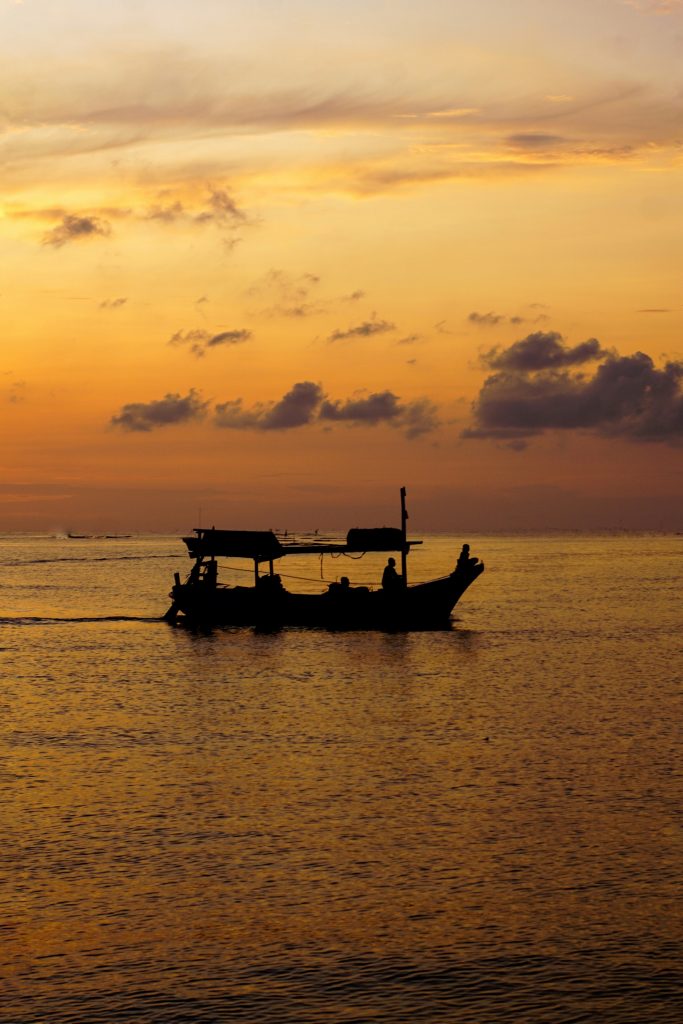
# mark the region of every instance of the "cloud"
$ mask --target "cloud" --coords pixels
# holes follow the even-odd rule
[[[348,423],[355,426],[385,424],[403,429],[407,437],[412,439],[435,429],[438,425],[436,407],[426,398],[403,404],[394,393],[389,390],[371,394],[366,397],[355,397],[342,401],[324,401],[320,411],[320,419]]]
[[[156,203],[149,207],[142,215],[143,219],[158,221],[165,223],[172,223],[186,216],[185,206],[178,200],[169,202],[165,205]]]
[[[58,248],[70,242],[95,237],[108,237],[111,233],[111,225],[106,221],[96,217],[80,216],[73,214],[65,214],[61,222],[45,234],[43,238],[43,244]]]
[[[469,314],[467,319],[472,323],[481,326],[495,326],[502,323],[506,323],[518,325],[524,322],[524,318],[517,316],[509,316],[490,312],[483,314],[474,311]]]
[[[390,391],[371,394],[366,398],[352,398],[343,402],[337,401],[333,402],[325,401],[320,411],[320,418],[338,421],[345,421],[357,424],[362,423],[376,424],[380,422],[393,419],[400,414],[401,408],[398,398]]]
[[[248,223],[247,214],[238,205],[226,188],[209,186],[208,195],[199,202],[193,204],[164,192],[159,201],[136,213],[140,219],[170,225],[178,223],[201,225],[214,225],[222,229],[233,229]]]
[[[506,140],[508,144],[514,148],[536,150],[552,148],[556,148],[565,144],[569,141],[562,136],[537,132],[520,132],[509,135]]]
[[[119,414],[111,418],[111,425],[129,432],[148,432],[161,427],[181,424],[200,420],[204,418],[208,405],[193,388],[186,396],[168,393],[161,400],[154,400],[147,403],[130,403],[123,406]]]
[[[214,423],[221,428],[243,430],[285,430],[319,423],[327,425],[341,423],[352,426],[374,426],[385,424],[402,430],[411,439],[436,429],[439,424],[436,407],[427,398],[404,403],[395,394],[388,390],[367,395],[358,394],[348,399],[332,401],[326,397],[321,385],[308,381],[295,384],[277,403],[259,403],[250,408],[244,408],[241,398],[216,405]]]
[[[604,357],[608,354],[594,337],[572,348],[566,348],[562,335],[557,332],[545,332],[537,331],[514,343],[508,349],[501,349],[497,347],[482,355],[482,361],[492,369],[529,372],[575,366]]]
[[[641,351],[626,357],[605,351],[595,338],[569,349],[561,343],[561,336],[554,333],[532,336],[502,351],[495,350],[487,356],[488,365],[499,371],[486,380],[473,407],[474,425],[461,434],[467,438],[491,438],[516,443],[551,430],[578,430],[635,441],[664,442],[674,444],[683,443],[683,362],[667,362],[662,369],[656,368],[651,357]],[[595,359],[602,360],[591,378],[573,369]]]
[[[336,329],[327,339],[329,342],[333,342],[355,338],[372,336],[393,331],[397,328],[395,324],[385,320],[378,320],[374,318],[370,320],[344,330],[340,329]]]
[[[99,303],[99,308],[104,310],[109,309],[117,309],[126,304],[128,298],[122,297],[104,300]]]
[[[247,290],[247,294],[269,305],[262,311],[263,315],[301,318],[323,312],[326,306],[312,295],[322,281],[319,276],[308,272],[298,275],[291,275],[280,269],[271,269]]]
[[[221,225],[238,223],[246,221],[246,214],[237,207],[236,203],[225,189],[211,188],[208,200],[207,208],[195,215],[194,219],[198,223],[215,223]]]
[[[24,402],[26,398],[27,383],[23,380],[16,380],[11,383],[7,389],[2,391],[2,395],[5,401],[11,404],[19,404]]]
[[[185,332],[178,331],[169,339],[168,344],[172,346],[186,344],[190,346],[192,352],[198,357],[204,356],[208,349],[223,346],[229,346],[244,343],[252,337],[252,332],[247,329],[234,329],[214,334],[203,329],[196,329]]]
[[[214,422],[217,427],[231,429],[284,430],[307,425],[312,422],[323,399],[323,391],[319,385],[309,381],[303,381],[295,384],[278,402],[267,405],[258,404],[250,410],[243,409],[241,398],[216,405]]]

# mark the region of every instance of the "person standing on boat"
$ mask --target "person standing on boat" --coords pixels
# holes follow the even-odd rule
[[[383,572],[382,581],[382,590],[389,592],[396,592],[400,587],[402,582],[402,578],[397,572],[395,568],[396,560],[392,557],[390,557]]]

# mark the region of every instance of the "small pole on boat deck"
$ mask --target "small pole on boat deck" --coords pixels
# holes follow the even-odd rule
[[[406,488],[402,486],[400,490],[401,504],[401,526],[402,538],[401,561],[401,573],[404,587],[407,586],[407,554],[408,550],[407,537],[407,524],[408,514],[406,510]]]

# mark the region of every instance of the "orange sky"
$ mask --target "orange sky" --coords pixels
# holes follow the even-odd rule
[[[398,486],[408,486],[416,528],[456,530],[556,527],[681,528],[683,182],[681,150],[683,3],[652,0],[483,0],[472,3],[301,0],[252,2],[139,0],[106,10],[80,0],[0,0],[1,167],[0,224],[4,341],[0,372],[0,530],[185,530],[202,518],[222,526],[339,527],[395,518]]]

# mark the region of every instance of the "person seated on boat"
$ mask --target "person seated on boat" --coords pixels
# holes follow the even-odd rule
[[[218,564],[215,559],[211,559],[205,566],[204,575],[203,579],[205,584],[210,587],[215,587],[217,583],[218,571]]]
[[[466,570],[476,565],[479,561],[478,557],[470,557],[470,546],[466,542],[462,547],[460,554],[457,560],[455,570]]]
[[[334,596],[341,596],[349,593],[351,588],[349,578],[345,576],[342,576],[339,582],[333,582],[329,585],[327,593]]]
[[[272,592],[270,593],[281,591],[284,589],[279,574],[266,574],[258,578],[257,586],[262,590]]]
[[[396,562],[393,557],[389,557],[387,564],[383,572],[382,581],[382,589],[389,592],[396,592],[400,587],[402,582],[402,578],[397,572],[395,568]]]

